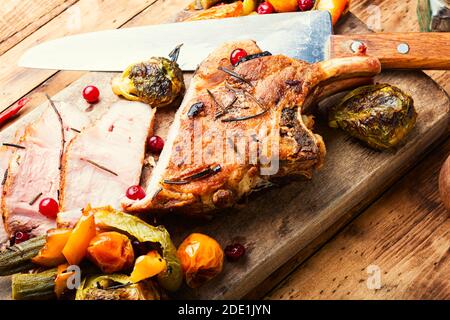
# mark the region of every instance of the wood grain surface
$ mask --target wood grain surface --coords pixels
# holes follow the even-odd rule
[[[383,69],[415,69],[438,70],[450,70],[450,33],[403,33],[377,33],[354,36],[350,35],[332,35],[330,43],[330,58],[351,56],[355,54],[352,50],[351,47],[354,42],[358,41],[364,44],[367,55],[376,56],[380,61]],[[401,52],[398,51],[398,45],[407,45],[407,52]]]
[[[5,0],[0,7],[2,11],[0,22],[0,52],[6,53],[0,57],[0,77],[2,104],[2,108],[10,105],[25,95],[33,98],[30,106],[19,120],[24,121],[30,120],[36,115],[31,111],[44,101],[43,93],[55,94],[82,76],[84,72],[38,72],[32,76],[26,76],[25,70],[14,65],[25,49],[47,39],[51,39],[68,34],[109,28],[134,26],[164,22],[169,20],[189,1],[173,0],[141,1],[137,4],[132,1],[76,1],[50,0],[40,1],[43,7],[38,6],[36,1]],[[352,11],[375,31],[386,31],[395,32],[418,31],[415,13],[415,0],[396,1],[386,0],[352,0]],[[317,237],[312,236],[310,244],[297,254],[290,252],[292,258],[265,282],[263,291],[258,288],[247,296],[259,297],[272,288],[300,263],[319,251],[323,243],[334,234],[353,217],[358,210],[365,207],[380,192],[376,192],[347,212],[341,212],[341,217],[332,217],[336,222],[320,225],[321,234]],[[302,215],[300,211],[297,224],[297,213],[291,210],[291,217],[283,223],[277,221],[273,214],[284,207],[280,204],[276,206],[269,216],[260,217],[257,208],[250,206],[238,213],[228,213],[213,222],[216,226],[221,223],[227,223],[231,220],[236,225],[244,222],[237,218],[247,214],[256,220],[261,219],[267,225],[273,226],[272,234],[287,227],[302,227]],[[411,268],[409,272],[390,278],[391,289],[387,298],[406,298],[419,297],[411,292],[405,295],[394,287],[400,282],[417,291],[423,290],[420,279],[423,275],[420,268]],[[302,266],[285,282],[270,294],[270,298],[296,299],[307,298],[321,298],[319,291],[303,296],[299,282],[294,281],[304,270]],[[440,284],[448,274],[448,268],[432,268],[426,277],[435,279],[427,284],[430,298],[444,297],[448,287]],[[378,202],[362,214],[361,219],[368,215],[374,218],[385,217],[382,213],[390,211],[390,203]],[[362,230],[367,236],[360,245],[371,251],[377,243],[379,229],[366,228]],[[446,89],[450,89],[449,72],[433,71],[428,73]],[[416,182],[409,180],[400,187],[391,189],[384,195],[395,199],[401,192],[402,188],[413,188]],[[403,196],[402,201],[404,205],[395,207],[401,215],[405,214],[417,199]],[[424,167],[439,167],[441,159],[434,155],[439,152],[435,149],[424,162]],[[234,234],[223,236],[220,241],[229,241],[230,236],[249,243],[250,251],[259,245],[258,239],[243,239]],[[269,195],[274,192],[280,201],[292,202],[295,196],[282,190],[271,190]],[[417,210],[429,210],[428,220],[441,219],[438,214],[432,214],[440,208],[421,205]],[[432,237],[436,224],[429,223],[416,230]],[[310,268],[307,275],[312,279],[320,279],[325,271],[319,268]],[[384,236],[385,241],[397,239],[402,232],[400,228],[392,228],[391,232]],[[437,257],[442,251],[441,246],[427,246],[429,257]],[[232,266],[239,271],[248,269],[254,263],[252,255],[242,265]],[[385,181],[382,190],[405,171],[411,161],[406,161],[405,166],[401,166],[393,180]],[[402,255],[392,254],[385,257],[385,262],[389,261],[389,266],[397,264]],[[371,298],[371,294],[359,289],[358,294],[347,297]],[[340,255],[330,256],[328,251],[328,261],[338,266]],[[413,246],[403,246],[404,254],[412,254]],[[261,200],[263,204],[267,202],[265,192],[253,201]],[[263,272],[268,275],[279,266],[270,266]],[[434,103],[432,91],[427,91],[428,97],[428,103]],[[233,293],[222,287],[222,297]],[[321,283],[332,292],[332,283]],[[78,84],[79,88],[91,78],[87,77]],[[372,17],[377,16],[379,11],[379,25]],[[315,209],[314,204],[307,203],[306,207]],[[351,274],[344,274],[342,278],[355,277]],[[448,253],[440,259],[445,263]],[[348,269],[356,274],[361,271]],[[72,96],[79,96],[79,92],[74,92]],[[263,267],[269,263],[263,259]],[[361,147],[357,144],[350,141],[351,145]],[[96,117],[102,112],[99,107]],[[302,191],[299,196],[304,196],[306,191]],[[239,292],[242,296],[247,289]],[[338,140],[346,138],[338,135]],[[424,152],[417,157],[425,157]],[[307,182],[299,182],[300,187]],[[384,298],[383,293],[376,297]],[[255,278],[245,279],[252,282]],[[296,294],[287,294],[296,290]],[[292,219],[296,224],[289,224]],[[7,279],[0,279],[3,284]],[[294,252],[298,249],[294,244]],[[448,148],[441,152],[448,152]]]
[[[450,299],[450,223],[449,214],[440,201],[437,186],[437,179],[441,164],[450,152],[450,140],[440,144],[427,160],[416,166],[398,183],[359,217],[348,226],[336,237],[280,284],[267,298],[273,299]],[[380,286],[374,287],[366,285],[374,275],[370,268],[379,268]]]

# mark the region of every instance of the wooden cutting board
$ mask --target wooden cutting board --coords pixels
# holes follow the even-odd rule
[[[235,263],[225,263],[223,272],[216,278],[199,289],[193,290],[183,287],[175,296],[179,298],[220,299],[238,299],[247,295],[270,276],[273,272],[289,261],[291,268],[302,261],[292,258],[300,255],[311,242],[320,237],[322,242],[332,235],[325,232],[338,222],[342,224],[350,219],[354,213],[368,205],[419,159],[423,156],[432,145],[447,136],[448,130],[450,102],[447,95],[441,88],[422,72],[395,71],[382,73],[376,80],[398,86],[413,96],[418,114],[417,125],[403,146],[394,152],[377,152],[363,146],[340,131],[327,128],[324,121],[319,116],[316,132],[323,136],[328,150],[325,165],[310,181],[298,181],[264,191],[250,197],[245,205],[220,213],[211,221],[190,220],[184,217],[172,216],[161,221],[169,230],[177,246],[190,232],[201,232],[213,236],[224,246],[236,241],[245,245],[248,251],[244,260]],[[57,103],[63,101],[75,105],[88,113],[93,122],[98,119],[117,98],[111,93],[110,84],[113,73],[89,73],[53,97]],[[0,141],[9,141],[17,129],[35,119],[49,104],[45,103],[0,133]],[[95,84],[101,89],[102,101],[90,108],[81,97],[82,88],[89,84]],[[349,15],[337,28],[336,33],[358,33],[367,32],[365,27],[355,16]],[[175,108],[169,108],[157,112],[156,134],[165,136],[173,115]],[[0,281],[0,299],[10,299],[10,277],[2,277]],[[190,81],[190,75],[186,75],[186,80]]]

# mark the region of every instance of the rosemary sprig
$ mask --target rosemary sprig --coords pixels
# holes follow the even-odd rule
[[[8,175],[8,168],[7,168],[4,173],[4,174],[1,185],[3,185],[1,186],[5,185]]]
[[[260,53],[248,55],[242,58],[236,63],[235,67],[242,63],[258,58],[267,56],[271,56],[272,55],[269,51],[265,51]]]
[[[218,112],[223,112],[225,109],[223,105],[219,103],[217,99],[215,97],[213,93],[208,89],[206,89],[207,92],[210,97],[213,101],[216,106],[218,106],[221,111]]]
[[[245,95],[249,96],[261,109],[265,109],[265,108],[257,98],[250,93],[244,90],[245,91],[243,91]]]
[[[133,283],[131,282],[130,282],[123,284],[119,284],[107,287],[108,288],[102,289],[105,290],[113,290],[127,287],[133,285]]]
[[[89,163],[98,168],[103,170],[116,176],[118,176],[119,175],[115,172],[95,162],[91,160],[82,158],[80,159],[83,160]]]
[[[2,143],[3,146],[12,147],[20,149],[26,149],[25,147],[17,144],[11,143]]]
[[[208,177],[212,175],[216,174],[221,171],[222,167],[220,165],[216,165],[216,166],[212,168],[210,167],[200,172],[193,175],[187,177],[182,180],[164,180],[164,183],[167,184],[181,185],[190,183],[192,181],[197,180]]]
[[[233,118],[228,118],[220,120],[223,122],[230,122],[241,121],[248,120],[254,118],[255,118],[264,114],[269,110],[267,109],[266,109],[261,112],[257,114],[253,115],[239,117]]]
[[[60,123],[61,128],[62,144],[60,154],[60,159],[59,168],[57,169],[61,170],[62,166],[62,160],[64,152],[65,142],[66,142],[65,137],[64,126],[62,117],[59,111],[56,107],[54,103],[48,94],[47,93],[45,94],[52,108],[56,114]]]
[[[240,81],[249,85],[253,87],[252,83],[241,76],[235,72],[231,70],[221,66],[218,69],[224,72]]]
[[[216,120],[226,114],[235,103],[238,99],[237,95],[235,95],[233,100],[221,111],[216,113],[215,116],[215,120]]]
[[[33,198],[29,203],[30,206],[34,205],[36,202],[43,194],[41,191],[40,193]]]

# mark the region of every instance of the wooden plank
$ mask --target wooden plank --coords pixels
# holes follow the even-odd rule
[[[40,1],[24,0],[3,0],[0,9],[0,55],[4,54],[8,50],[13,47],[55,17],[78,1],[79,0],[46,0]]]
[[[441,165],[450,152],[450,141],[447,141],[434,150],[431,156],[415,168],[366,211],[292,274],[269,295],[267,299],[450,299],[450,221],[448,212],[441,203],[438,192],[438,176]],[[380,267],[381,287],[377,289],[368,289],[367,282],[369,275],[367,269],[370,265]]]

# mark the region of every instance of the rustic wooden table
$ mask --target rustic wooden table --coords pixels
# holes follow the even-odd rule
[[[258,292],[268,292],[268,299],[436,299],[450,299],[450,238],[448,213],[440,203],[437,188],[437,177],[441,164],[450,152],[450,140],[448,139],[423,157],[422,161],[349,224],[335,226],[326,233],[322,239],[318,239],[298,256],[262,284]],[[43,0],[3,0],[0,6],[0,79],[1,109],[15,103],[24,96],[32,98],[28,112],[45,100],[43,93],[53,95],[80,77],[84,72],[61,72],[45,70],[27,70],[16,66],[17,60],[26,49],[43,41],[75,33],[160,23],[170,20],[179,9],[169,0]],[[396,1],[386,0],[353,0],[351,11],[376,31],[418,31],[415,4],[415,0]],[[428,72],[446,91],[450,93],[450,72]],[[294,268],[299,260],[304,261],[298,268]],[[323,245],[324,240],[332,235],[331,239]],[[284,279],[284,275],[291,271],[290,275]],[[248,297],[261,296],[256,293]]]

